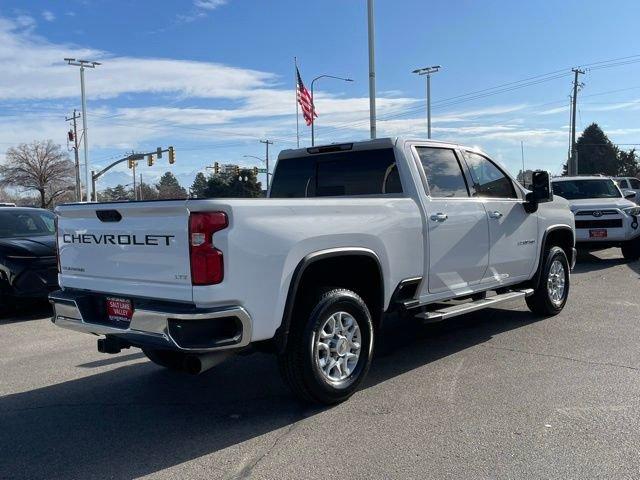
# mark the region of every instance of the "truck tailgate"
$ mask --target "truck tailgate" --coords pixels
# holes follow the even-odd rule
[[[183,201],[67,205],[58,208],[58,240],[61,266],[60,283],[64,288],[73,288],[131,296],[149,297],[188,302],[193,300],[190,270],[188,231],[189,214],[184,200]]]

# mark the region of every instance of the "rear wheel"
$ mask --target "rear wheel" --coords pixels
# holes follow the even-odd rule
[[[532,312],[540,315],[549,316],[556,315],[562,311],[568,297],[570,282],[570,271],[569,264],[564,250],[559,247],[555,246],[550,248],[544,258],[542,273],[538,286],[532,295],[526,298],[526,302],[529,308]]]
[[[178,352],[169,350],[142,349],[142,350],[146,357],[154,363],[165,368],[172,370],[182,370],[185,356],[182,352]]]
[[[640,259],[640,237],[635,239],[634,239],[623,244],[621,248],[622,253],[625,260],[630,261],[635,261]]]
[[[333,404],[346,400],[354,393],[368,372],[373,354],[373,327],[370,313],[364,301],[353,291],[342,289],[333,289],[321,295],[307,308],[300,311],[300,317],[294,320],[285,352],[278,357],[280,370],[285,381],[294,393],[303,400],[316,403]]]

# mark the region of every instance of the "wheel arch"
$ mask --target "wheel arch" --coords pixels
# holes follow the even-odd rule
[[[554,225],[547,228],[543,234],[536,272],[532,281],[533,288],[537,288],[539,284],[542,270],[544,267],[544,256],[550,245],[555,245],[561,247],[565,252],[570,266],[574,265],[575,260],[574,256],[576,255],[574,247],[575,245],[575,232],[569,225]]]
[[[352,289],[362,297],[370,310],[375,328],[379,326],[382,320],[385,296],[383,271],[379,257],[373,250],[359,247],[346,247],[323,250],[311,253],[305,256],[297,265],[290,281],[281,324],[276,331],[274,339],[277,352],[283,352],[287,344],[290,330],[298,300],[305,292],[305,287],[312,285],[314,280],[324,280],[326,271],[339,262],[342,268],[366,265],[363,272],[352,272],[347,282],[338,281],[333,285],[324,285]],[[358,287],[354,287],[354,283],[358,276],[373,273],[377,277],[375,282],[371,282],[371,278],[363,277],[359,279]]]

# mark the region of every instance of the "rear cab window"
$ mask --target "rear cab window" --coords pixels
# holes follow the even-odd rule
[[[383,195],[400,195],[403,191],[393,148],[347,151],[313,154],[299,157],[279,159],[276,168],[270,194],[270,198],[290,198]]]

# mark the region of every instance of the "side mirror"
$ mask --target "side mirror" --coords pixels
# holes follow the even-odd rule
[[[553,199],[553,192],[549,172],[540,170],[538,170],[533,172],[532,177],[531,190],[526,197],[525,210],[530,213],[537,212],[538,204],[542,203],[551,202]]]
[[[623,193],[625,199],[631,200],[635,200],[636,198],[636,192],[635,192],[631,190],[624,190]]]

